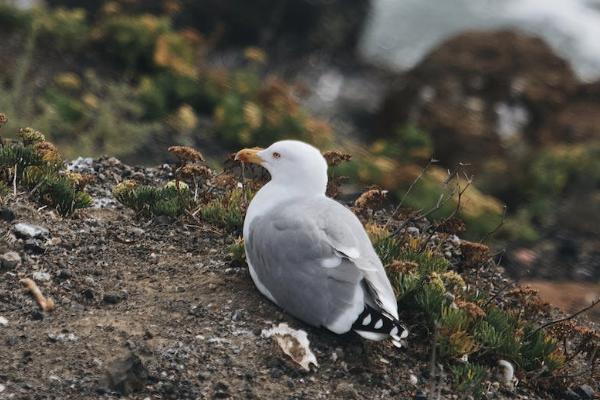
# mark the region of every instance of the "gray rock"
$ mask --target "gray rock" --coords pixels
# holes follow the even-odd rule
[[[17,237],[25,239],[40,238],[49,236],[49,231],[44,227],[27,223],[19,223],[13,226],[13,231]]]
[[[581,399],[581,396],[580,396],[575,392],[571,389],[570,388],[565,391],[565,398],[569,400],[577,400]]]
[[[0,317],[0,326],[6,326],[8,325],[8,321],[5,317],[1,316]]]
[[[126,293],[122,292],[108,292],[103,295],[103,302],[107,304],[117,304],[124,300],[126,297]]]
[[[112,362],[108,367],[106,374],[107,383],[110,388],[124,395],[126,395],[143,389],[148,381],[148,372],[138,355],[130,353],[125,356]]]
[[[230,395],[229,391],[229,387],[226,383],[219,381],[214,385],[214,389],[213,398],[218,399],[228,398],[232,396]]]
[[[22,262],[21,258],[19,254],[13,251],[2,254],[0,257],[0,265],[2,269],[14,269],[20,266],[21,262]]]
[[[420,230],[416,227],[408,227],[407,229],[406,227],[406,232],[412,235],[418,235],[420,234]]]
[[[45,282],[50,280],[51,279],[51,275],[49,273],[40,271],[37,271],[32,274],[33,275],[33,279],[37,281],[41,281]]]
[[[25,251],[35,254],[42,254],[45,252],[46,248],[41,244],[40,244],[38,240],[33,239],[30,239],[26,240],[23,247]]]
[[[579,395],[584,399],[594,399],[595,397],[595,393],[594,389],[590,386],[586,384],[579,386],[576,390]]]

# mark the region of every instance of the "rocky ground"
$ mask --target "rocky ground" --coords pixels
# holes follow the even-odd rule
[[[151,181],[166,180],[169,169],[130,168],[113,159],[77,162],[77,169],[94,171],[98,181],[88,189],[96,201],[96,207],[78,212],[73,218],[64,218],[27,200],[25,193],[6,201],[2,209],[0,253],[4,254],[0,276],[0,399],[78,399],[127,397],[134,399],[256,398],[267,399],[424,399],[422,392],[429,389],[429,344],[418,337],[410,336],[408,349],[400,351],[386,343],[365,343],[354,335],[336,336],[323,330],[310,328],[282,313],[255,290],[245,266],[231,260],[227,248],[234,238],[208,225],[163,220],[141,220],[111,199],[110,190],[117,180],[133,176]],[[261,338],[261,331],[281,322],[306,330],[320,367],[310,372],[304,372],[288,360],[270,338]],[[523,385],[511,391],[494,382],[488,382],[488,398],[546,399]],[[34,278],[44,295],[55,301],[55,311],[43,313],[18,281],[24,278]],[[497,269],[478,275],[480,284],[492,289],[508,282]],[[442,384],[442,398],[461,398]],[[592,394],[581,391],[572,398],[591,398]]]

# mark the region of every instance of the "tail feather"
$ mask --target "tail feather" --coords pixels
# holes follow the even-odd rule
[[[358,317],[352,326],[352,329],[362,336],[372,340],[381,340],[390,337],[393,344],[397,347],[402,347],[402,340],[408,336],[408,331],[398,320],[384,312],[379,311],[366,304],[363,311]]]

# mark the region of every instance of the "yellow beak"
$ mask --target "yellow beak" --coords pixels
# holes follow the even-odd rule
[[[235,160],[241,161],[245,163],[252,163],[256,164],[261,165],[264,160],[259,157],[258,153],[264,149],[257,147],[253,148],[248,148],[240,150],[236,155]]]

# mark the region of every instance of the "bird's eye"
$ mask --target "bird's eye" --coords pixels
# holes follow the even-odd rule
[[[279,159],[281,156],[281,154],[277,152],[273,152],[272,155],[273,158],[275,159]]]

